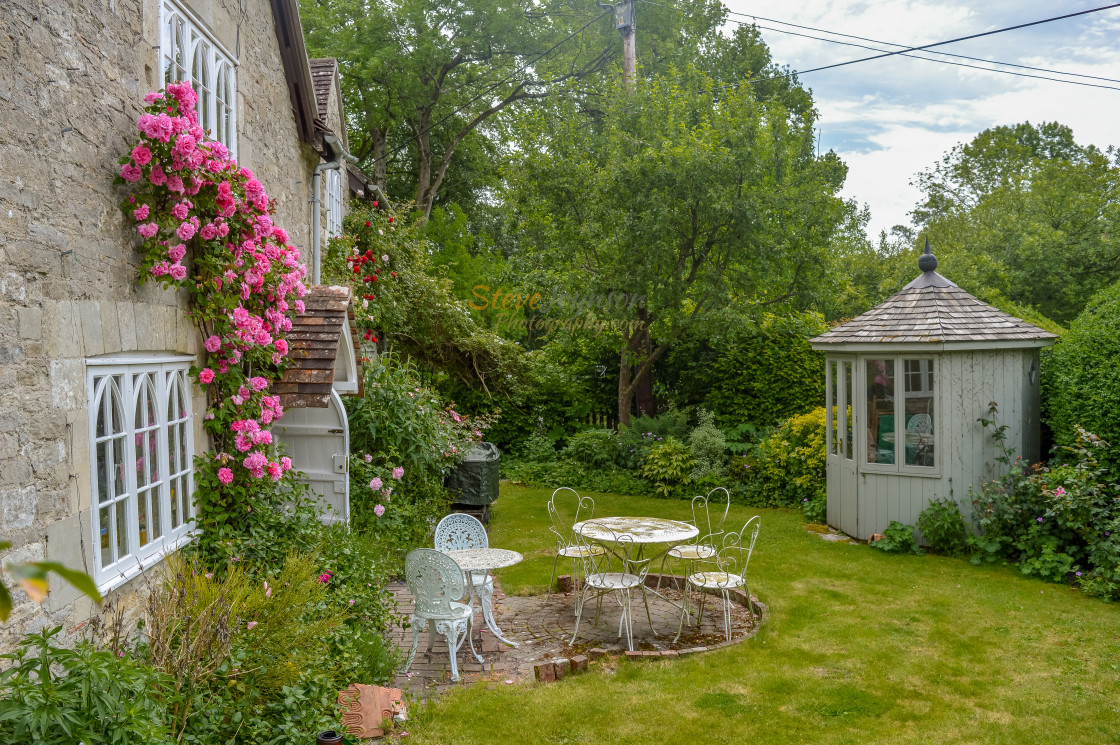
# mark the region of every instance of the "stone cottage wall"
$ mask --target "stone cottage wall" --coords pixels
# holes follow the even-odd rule
[[[138,284],[139,243],[117,207],[126,192],[111,185],[118,159],[132,144],[144,94],[162,86],[159,55],[159,3],[155,0],[5,0],[0,27],[0,290],[0,537],[15,542],[5,561],[47,558],[92,570],[90,471],[85,377],[87,356],[139,351],[198,355],[198,334],[186,315],[186,294]],[[305,255],[309,250],[311,169],[319,158],[299,140],[268,0],[195,0],[185,6],[238,58],[237,85],[238,160],[253,170],[277,202],[277,220]],[[49,599],[40,607],[17,591],[14,616],[0,628],[0,651],[10,648],[23,632],[57,624],[71,632],[90,614],[92,605],[67,585],[52,584]],[[205,402],[197,389],[194,398],[196,453],[207,450],[201,423]],[[142,582],[135,580],[113,592],[111,598],[129,605]]]

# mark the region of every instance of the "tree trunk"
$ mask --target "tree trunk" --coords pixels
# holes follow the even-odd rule
[[[618,421],[619,431],[624,427],[629,427],[631,423],[631,401],[633,393],[630,378],[629,343],[623,349],[620,355],[620,363],[618,393]]]
[[[635,381],[636,385],[635,396],[639,415],[656,416],[657,407],[652,384],[653,380],[652,368],[645,374],[639,375]],[[643,331],[643,338],[641,342],[641,352],[643,360],[652,354],[652,342],[647,326]]]
[[[418,208],[423,209],[423,206],[429,198],[431,179],[431,148],[429,127],[431,118],[431,112],[426,110],[421,115],[419,121],[417,142],[419,159],[416,203]]]
[[[387,128],[373,129],[374,176],[375,184],[380,190],[382,195],[387,194]]]

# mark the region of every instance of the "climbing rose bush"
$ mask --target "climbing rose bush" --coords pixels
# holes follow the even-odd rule
[[[269,395],[269,386],[281,374],[290,348],[284,334],[292,328],[292,314],[303,314],[307,270],[284,229],[273,223],[274,205],[251,170],[239,166],[222,143],[208,139],[196,116],[197,97],[188,81],[146,95],[146,112],[137,119],[138,142],[122,160],[118,182],[134,187],[121,209],[142,241],[141,282],[155,280],[165,287],[186,288],[190,296],[191,316],[201,330],[206,354],[205,364],[191,368],[192,377],[207,391],[208,405],[204,420],[215,450],[196,459],[196,509],[199,526],[211,542],[233,545],[219,538],[238,527],[253,510],[297,489],[290,459],[282,455],[267,428],[284,414],[278,396]]]

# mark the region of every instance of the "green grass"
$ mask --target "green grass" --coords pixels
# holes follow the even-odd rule
[[[668,662],[594,664],[590,673],[545,686],[537,684],[463,686],[423,709],[409,727],[409,742],[466,745],[473,743],[985,743],[1120,743],[1120,608],[1088,598],[1071,588],[1030,579],[1007,567],[976,567],[961,559],[887,555],[866,546],[833,544],[805,531],[799,512],[732,507],[729,524],[739,526],[749,515],[762,514],[762,530],[751,564],[752,590],[770,609],[770,619],[754,639],[728,649]],[[505,485],[491,515],[491,545],[522,551],[526,561],[499,574],[507,593],[543,592],[553,565],[545,504],[550,491]],[[686,518],[689,503],[595,494],[598,516],[634,514]]]

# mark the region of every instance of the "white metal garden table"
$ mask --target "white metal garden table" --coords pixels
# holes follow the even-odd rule
[[[469,579],[471,572],[486,572],[515,565],[523,561],[523,556],[515,551],[497,548],[469,548],[443,552],[454,559]],[[485,623],[498,640],[516,648],[518,644],[505,638],[501,629],[497,626],[492,609],[492,586],[489,582],[474,587],[477,592]],[[470,598],[473,605],[474,592]],[[473,585],[468,580],[468,587]]]
[[[572,529],[589,540],[604,542],[615,540],[631,541],[638,546],[638,558],[645,560],[644,551],[646,546],[660,544],[665,546],[664,550],[649,558],[651,562],[678,544],[684,543],[698,536],[700,531],[697,527],[686,522],[662,518],[617,516],[591,519],[574,524]],[[681,605],[666,597],[653,588],[643,587],[643,591],[648,591],[677,607]]]

